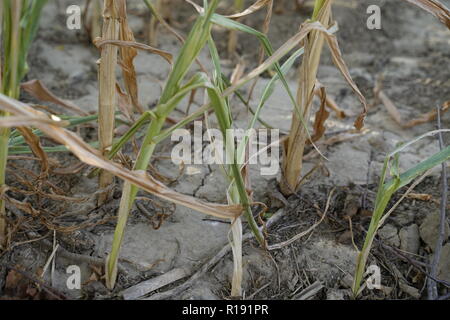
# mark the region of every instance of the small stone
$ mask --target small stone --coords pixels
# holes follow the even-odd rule
[[[351,291],[344,289],[329,289],[327,292],[327,300],[345,300],[345,298],[348,294]]]
[[[399,233],[400,243],[400,249],[407,252],[415,254],[417,254],[419,250],[420,245],[419,228],[416,224],[412,224],[411,226],[405,227],[402,228]]]
[[[406,281],[400,281],[399,285],[401,290],[405,293],[412,297],[416,299],[419,299],[421,296],[420,292],[418,289],[407,284]]]
[[[442,248],[440,260],[438,267],[438,278],[445,281],[450,282],[450,243],[448,243]]]
[[[346,274],[340,281],[340,283],[343,287],[348,288],[352,288],[353,282],[354,280],[352,275],[348,274]]]
[[[181,299],[186,300],[217,300],[219,299],[208,286],[204,283],[200,285],[195,287],[194,287],[182,294]]]
[[[415,221],[415,213],[410,208],[406,207],[399,207],[398,213],[392,215],[392,219],[399,225],[407,225]]]
[[[400,240],[398,234],[397,228],[395,228],[392,224],[388,224],[379,230],[378,234],[382,240],[384,240],[386,243],[395,247],[399,247],[400,243]]]
[[[438,236],[439,232],[440,218],[440,212],[432,212],[426,216],[424,220],[420,226],[420,236],[425,243],[432,249],[434,250]],[[445,222],[445,235],[444,240],[448,238],[449,232],[449,227],[448,222]]]
[[[360,208],[360,200],[359,198],[348,194],[345,201],[344,212],[344,217],[351,217],[355,216]]]

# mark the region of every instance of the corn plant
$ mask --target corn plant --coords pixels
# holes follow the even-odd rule
[[[239,87],[271,67],[275,67],[278,72],[277,76],[287,87],[287,83],[277,61],[295,47],[295,43],[291,43],[289,48],[285,48],[278,54],[273,52],[272,48],[265,35],[237,22],[214,13],[213,9],[216,5],[216,1],[212,1],[203,14],[203,9],[197,8],[201,14],[186,40],[170,75],[158,105],[154,110],[145,112],[141,117],[120,140],[117,144],[113,145],[109,158],[111,159],[127,140],[137,132],[141,126],[150,121],[150,125],[135,165],[135,170],[145,170],[155,147],[157,143],[168,137],[173,130],[193,120],[210,108],[214,110],[219,122],[220,129],[223,133],[232,126],[227,96],[231,94]],[[253,74],[234,88],[223,82],[217,51],[209,33],[211,22],[233,30],[248,32],[258,37],[269,55],[274,55],[273,61],[266,63],[263,70]],[[266,245],[265,241],[252,215],[250,203],[245,187],[238,158],[242,159],[243,153],[233,152],[236,162],[230,166],[227,176],[230,180],[229,197],[230,204],[241,204],[246,218],[251,229],[262,246]],[[124,189],[119,212],[119,219],[114,238],[112,250],[108,258],[106,267],[109,287],[113,287],[116,275],[117,259],[127,218],[138,189],[130,184],[126,183]],[[167,116],[186,94],[195,89],[201,87],[206,88],[211,102],[170,128],[161,132],[164,121]],[[181,81],[202,47],[208,41],[215,68],[215,76],[212,82],[202,73],[195,75],[185,84],[181,86]],[[234,275],[232,295],[240,295],[240,249],[242,233],[240,219],[233,219],[232,231],[236,271]],[[155,10],[148,1],[145,1],[152,11]],[[271,93],[267,92],[264,102]],[[236,151],[234,146],[230,150]],[[262,108],[263,102],[258,109]]]
[[[198,18],[187,38],[182,48],[171,72],[154,113],[151,113],[152,119],[133,168],[135,170],[146,170],[156,146],[156,144],[153,140],[160,132],[164,124],[166,119],[182,99],[189,91],[181,90],[183,87],[182,83],[191,65],[207,41],[209,35],[211,24],[210,18],[218,4],[218,0],[212,0],[206,9],[206,13]],[[117,264],[119,251],[123,238],[123,234],[127,219],[139,189],[130,183],[125,182],[124,186],[118,214],[118,221],[114,237],[112,249],[107,259],[106,266],[107,286],[113,289],[117,275]],[[200,80],[198,76],[193,82]]]
[[[15,99],[19,98],[20,90],[20,83],[28,71],[27,59],[28,51],[37,31],[39,18],[43,7],[46,3],[46,0],[2,0],[1,23],[1,47],[3,55],[0,60],[0,92]],[[1,127],[0,130],[0,185],[4,187],[5,181],[5,174],[8,155],[8,148],[10,129]],[[0,198],[0,246],[5,240],[6,225],[5,220],[5,202]],[[8,116],[8,112],[2,112],[0,116],[4,117]]]
[[[283,170],[284,178],[281,183],[281,189],[284,194],[290,194],[296,191],[301,177],[302,163],[303,154],[305,145],[308,138],[306,126],[301,122],[305,119],[309,119],[316,81],[317,73],[320,62],[320,58],[323,46],[326,37],[319,31],[312,31],[308,37],[305,46],[305,54],[300,69],[299,88],[298,86],[297,99],[298,111],[293,113],[289,138],[286,144],[286,151],[283,163]],[[328,28],[330,24],[331,5],[331,1],[320,0],[316,0],[312,17],[312,21],[319,21],[324,27]]]
[[[239,212],[243,212],[252,231],[261,245],[265,247],[265,241],[260,229],[253,218],[250,199],[247,193],[244,177],[242,163],[248,137],[237,147],[231,140],[231,148],[226,150],[232,154],[234,161],[225,171],[230,184],[228,191],[229,206],[205,204],[191,197],[184,196],[174,192],[143,173],[147,168],[157,144],[169,135],[175,129],[188,123],[206,111],[213,109],[218,120],[220,131],[225,132],[233,126],[229,96],[235,93],[244,101],[238,91],[242,86],[269,69],[275,70],[275,75],[266,88],[248,128],[253,128],[261,110],[271,93],[275,81],[281,81],[295,107],[297,103],[290,90],[284,75],[299,55],[303,53],[303,49],[296,50],[282,67],[278,61],[293,50],[313,31],[321,31],[327,39],[332,32],[322,25],[308,22],[297,35],[290,39],[277,51],[273,50],[265,34],[257,31],[236,21],[214,13],[219,0],[213,0],[205,3],[203,8],[196,7],[200,14],[184,44],[173,67],[158,103],[154,109],[145,111],[125,135],[114,141],[111,135],[107,142],[100,139],[99,143],[105,158],[112,159],[115,155],[132,136],[139,135],[138,130],[149,123],[132,173],[111,161],[96,156],[88,145],[60,127],[71,125],[64,120],[54,123],[29,109],[24,105],[1,97],[0,101],[3,109],[26,117],[37,116],[41,122],[34,131],[36,135],[53,133],[56,139],[83,161],[126,180],[118,213],[118,219],[111,252],[106,260],[106,274],[108,287],[113,288],[117,273],[117,261],[127,219],[139,189],[144,189],[161,197],[205,213],[227,218],[232,220],[232,240],[235,269],[233,276],[232,295],[239,296],[242,273],[242,227]],[[124,44],[133,45],[132,35],[127,27],[122,25],[118,27],[119,36],[117,41],[117,30],[108,34],[117,24],[112,17],[120,17],[120,22],[124,21],[125,14],[119,10],[125,6],[122,0],[105,0],[105,13],[104,38],[96,42],[102,53],[99,76],[100,88],[100,106],[104,102],[110,113],[100,116],[100,123],[105,120],[114,123],[115,97],[115,79],[113,75],[114,63],[119,53],[108,54],[108,49],[116,45],[120,47],[121,65],[127,66],[124,75],[127,92],[137,109],[139,105],[135,99],[137,91],[132,65],[133,52],[123,50]],[[254,70],[234,84],[230,84],[221,72],[218,54],[210,34],[211,24],[216,24],[229,30],[246,32],[257,37],[260,41],[268,59]],[[199,88],[206,89],[210,102],[170,128],[162,130],[167,118],[185,96]],[[187,80],[186,75],[200,51],[207,42],[213,59],[214,75],[212,80],[204,73],[198,73]],[[14,135],[14,143],[10,146],[16,148],[15,152],[31,152],[30,148],[23,145],[25,137]],[[99,136],[103,137],[114,129],[110,126]],[[3,126],[10,127],[12,123],[1,122]],[[32,120],[21,119],[22,124]],[[54,149],[44,149],[48,151],[57,151]]]
[[[158,49],[136,43],[133,33],[128,23],[127,14],[126,0],[104,0],[103,22],[102,38],[93,42],[101,49],[101,57],[98,75],[99,83],[99,132],[100,150],[104,156],[107,156],[112,146],[114,134],[114,116],[117,104],[116,97],[116,91],[122,92],[116,83],[115,70],[119,57],[126,93],[126,97],[135,110],[141,113],[144,112],[138,100],[138,89],[135,70],[133,61],[137,54],[136,46],[149,51],[160,55],[171,63],[171,54]],[[102,190],[111,184],[113,178],[112,174],[108,172],[102,171],[99,178],[99,185]],[[102,193],[98,200],[101,205],[108,197],[108,193]],[[130,110],[123,110],[126,116],[131,117],[129,114]]]
[[[358,256],[352,289],[355,298],[360,294],[362,289],[361,284],[365,272],[365,268],[372,244],[378,230],[383,224],[395,207],[386,212],[386,209],[394,193],[434,167],[446,161],[450,156],[450,146],[444,149],[412,168],[400,174],[398,164],[400,152],[410,145],[428,136],[433,135],[446,130],[437,130],[425,134],[417,138],[406,144],[402,145],[386,156],[382,170],[371,221],[364,242],[363,247]],[[437,0],[404,0],[413,4],[437,17],[443,24],[450,28],[450,10]],[[392,179],[386,183],[388,168]]]
[[[364,119],[367,112],[367,105],[366,100],[350,76],[349,71],[342,57],[336,37],[330,33],[330,29],[334,29],[331,19],[331,12],[332,0],[316,0],[312,17],[308,24],[314,24],[318,23],[322,28],[316,28],[310,32],[304,40],[304,56],[299,71],[299,80],[296,103],[293,113],[289,137],[285,144],[285,150],[282,166],[283,176],[280,185],[281,190],[286,196],[296,192],[299,186],[301,179],[301,173],[303,165],[303,155],[306,142],[309,141],[315,146],[307,127],[307,121],[310,115],[315,90],[317,81],[317,73],[320,63],[320,58],[325,40],[330,49],[334,63],[359,99],[364,108],[362,112],[355,121],[354,125],[356,129],[361,129],[364,123]],[[316,113],[316,122],[318,115]],[[320,138],[320,135],[314,139]],[[319,153],[321,152],[316,148]]]
[[[379,183],[373,212],[371,220],[362,249],[358,255],[356,268],[352,290],[355,297],[359,296],[361,289],[361,283],[365,272],[365,268],[370,250],[376,234],[378,230],[383,224],[389,216],[392,210],[385,211],[394,193],[431,169],[441,164],[450,158],[450,146],[449,146],[413,167],[401,173],[399,169],[399,160],[400,152],[412,144],[428,136],[437,134],[441,132],[450,130],[436,130],[427,133],[409,142],[398,147],[386,156]],[[387,181],[388,175],[392,176],[391,180]]]
[[[352,289],[354,297],[358,296],[362,291],[361,283],[365,273],[365,268],[372,244],[378,230],[389,216],[393,208],[386,212],[386,209],[394,193],[428,171],[444,162],[450,158],[450,146],[444,149],[415,166],[400,174],[398,164],[400,152],[410,145],[428,136],[437,134],[441,132],[450,130],[436,130],[424,134],[413,140],[400,146],[388,155],[385,159],[380,179],[371,221],[364,242],[363,247],[358,256]],[[444,5],[436,0],[404,0],[428,12],[434,16],[450,30],[450,10]],[[388,169],[392,179],[386,182],[388,174]]]

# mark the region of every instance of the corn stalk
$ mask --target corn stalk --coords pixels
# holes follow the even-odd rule
[[[100,146],[100,150],[103,155],[107,155],[110,150],[113,141],[114,123],[116,104],[116,78],[115,69],[117,64],[118,52],[117,46],[110,44],[106,44],[101,49],[101,56],[98,74],[99,88],[99,131],[98,131]],[[117,0],[104,0],[103,17],[103,21],[102,40],[119,40],[119,30],[120,26]],[[113,181],[113,174],[102,170],[99,177],[99,188],[104,189],[111,185]],[[101,205],[108,197],[108,193],[101,193],[98,200]]]
[[[208,42],[215,69],[214,76],[214,85],[207,90],[219,124],[220,130],[225,141],[225,150],[227,159],[232,159],[233,162],[226,167],[224,171],[227,179],[230,184],[227,191],[227,196],[229,204],[235,204],[242,203],[252,231],[256,232],[255,234],[259,242],[264,245],[264,238],[260,233],[252,215],[249,202],[249,198],[247,193],[242,175],[242,170],[238,160],[241,156],[237,153],[237,149],[233,137],[228,136],[226,131],[232,128],[232,122],[231,111],[229,105],[229,99],[222,96],[225,85],[222,76],[218,53],[212,38]],[[242,264],[242,221],[239,216],[231,222],[231,231],[229,236],[229,240],[233,255],[233,271],[231,297],[240,297],[242,294],[242,279],[243,275]]]
[[[208,6],[205,13],[198,18],[190,32],[180,52],[168,79],[155,111],[133,168],[133,170],[141,170],[146,171],[156,146],[154,139],[159,135],[168,115],[172,112],[184,96],[177,96],[181,87],[181,83],[192,64],[208,40],[211,26],[211,17],[218,4],[219,0],[212,0]],[[129,213],[134,203],[139,188],[126,181],[124,186],[118,214],[118,219],[111,252],[107,257],[106,266],[106,283],[109,288],[113,288],[117,277],[117,263],[121,244],[123,240],[124,231]]]
[[[28,71],[28,66],[26,61],[29,48],[38,28],[39,17],[46,0],[39,1],[35,0],[2,0],[1,23],[1,50],[3,55],[0,59],[0,92],[10,97],[17,99],[20,94],[20,82]],[[8,144],[10,133],[10,129],[5,127],[0,127],[0,187],[4,187],[6,178],[5,174],[8,155]],[[0,247],[4,245],[6,240],[6,222],[5,217],[6,213],[4,200],[0,198]],[[1,112],[0,116],[5,117],[9,116],[8,112]]]
[[[89,21],[89,29],[90,39],[93,40],[97,38],[102,36],[102,9],[101,0],[93,0],[93,3],[91,3],[91,7]]]
[[[157,31],[158,25],[158,20],[156,16],[152,13],[150,20],[147,26],[148,37],[148,41],[150,45],[155,46],[159,45],[158,44],[158,35]],[[163,0],[156,0],[156,4],[155,2],[154,8],[156,12],[160,12],[163,10],[163,6],[164,6]]]
[[[308,135],[304,123],[310,116],[311,109],[318,68],[320,64],[320,58],[325,39],[322,32],[315,30],[309,34],[304,43],[304,56],[300,68],[299,87],[298,85],[297,100],[298,112],[293,112],[289,137],[285,147],[285,156],[282,164],[284,179],[282,179],[280,187],[282,191],[285,195],[289,195],[296,191],[301,178],[301,173],[303,165],[302,159],[305,145]],[[319,21],[324,27],[328,28],[330,24],[331,8],[332,0],[316,0],[312,20]]]
[[[233,54],[235,54],[236,49],[238,40],[238,35],[236,31],[234,30],[229,30],[229,35],[227,47],[228,54],[231,58]],[[242,0],[234,0],[233,9],[234,13],[238,13],[242,11],[244,7],[244,1]]]

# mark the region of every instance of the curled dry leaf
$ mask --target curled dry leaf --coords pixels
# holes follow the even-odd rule
[[[234,19],[242,18],[243,17],[251,14],[261,9],[267,5],[274,0],[257,0],[255,3],[243,11],[242,12],[231,15],[226,16],[227,18]],[[199,14],[203,14],[204,10],[204,8],[190,0],[185,0],[185,1],[193,6]]]
[[[274,0],[258,0],[252,5],[243,11],[242,12],[227,16],[226,15],[227,18],[236,19],[249,15],[263,8],[267,5]]]
[[[356,120],[354,125],[357,130],[361,130],[364,125],[364,120],[367,113],[367,103],[365,97],[360,91],[350,75],[350,73],[342,57],[336,37],[333,33],[336,28],[336,24],[329,29],[326,29],[320,22],[317,21],[313,22],[305,22],[300,28],[299,32],[288,40],[263,63],[244,76],[237,82],[224,91],[223,96],[228,96],[236,90],[246,84],[247,82],[263,73],[305,39],[309,33],[315,30],[322,32],[325,36],[332,55],[333,61],[336,66],[340,71],[349,85],[357,96],[363,106],[363,110]]]
[[[273,64],[277,62],[294,48],[313,30],[319,30],[324,32],[328,31],[318,22],[314,22],[312,23],[307,23],[302,26],[297,34],[292,37],[287,41],[277,50],[268,58],[261,64],[241,78],[239,81],[228,88],[224,91],[223,96],[225,97],[230,95],[239,88],[243,86],[248,82],[261,74],[270,68]]]
[[[0,109],[4,110],[17,115],[30,118],[28,125],[32,125],[40,129],[40,130],[68,148],[74,155],[87,164],[106,170],[119,177],[161,198],[206,214],[226,219],[234,219],[240,215],[243,208],[239,205],[226,205],[210,203],[188,196],[175,192],[158,181],[144,171],[131,171],[117,164],[102,157],[99,152],[87,144],[78,136],[73,132],[49,123],[45,114],[32,108],[28,105],[8,97],[0,93]],[[2,125],[5,126],[10,126],[6,120]]]
[[[137,54],[136,48],[131,46],[120,46],[120,53],[122,72],[127,93],[128,93],[130,97],[134,107],[141,113],[145,112],[144,111],[138,100],[138,88],[136,74],[133,61]],[[118,16],[120,17],[119,22],[119,40],[125,41],[136,42],[132,31],[128,23],[127,13],[126,6],[126,0],[118,0]]]
[[[32,152],[36,157],[40,159],[41,163],[41,168],[40,179],[47,177],[49,169],[49,163],[47,155],[42,148],[39,137],[33,134],[32,130],[26,127],[18,127],[19,132],[20,131],[26,142],[29,146]]]
[[[20,201],[8,196],[5,192],[9,190],[8,187],[3,187],[1,188],[0,189],[0,198],[13,207],[18,209],[30,215],[35,217],[40,215],[40,211],[37,210],[32,207],[30,203]]]
[[[398,109],[390,98],[386,94],[383,90],[375,90],[376,96],[379,100],[385,107],[388,113],[399,126],[403,128],[410,128],[422,124],[436,120],[437,116],[437,110],[435,109],[429,112],[423,114],[419,117],[415,119],[410,120],[406,122],[403,119]],[[441,110],[442,113],[446,112],[450,107],[450,101],[447,101],[442,105]]]
[[[49,91],[45,86],[40,80],[35,79],[21,84],[21,89],[33,96],[35,98],[42,101],[54,103],[74,112],[80,115],[86,116],[88,114],[76,105],[70,102],[63,99],[59,98]]]
[[[0,118],[0,127],[17,127],[30,125],[33,126],[43,123],[51,124],[51,125],[64,127],[70,124],[70,122],[64,120],[60,121],[56,121],[49,118],[44,114],[42,112],[43,116],[41,119],[37,119],[33,116],[12,116],[7,118],[5,117]]]
[[[230,83],[233,84],[237,82],[242,76],[244,74],[245,68],[246,67],[244,62],[241,60],[236,66],[233,71],[230,78]]]
[[[363,107],[363,110],[357,118],[354,123],[354,125],[357,130],[361,130],[364,126],[364,120],[367,113],[368,106],[365,98],[350,75],[350,73],[343,59],[336,36],[326,31],[326,39],[331,52],[333,61],[336,66],[359,99]]]
[[[330,96],[326,95],[326,99],[325,103],[326,107],[327,107],[334,112],[339,119],[343,119],[347,117],[346,113],[344,112]],[[315,94],[316,95],[320,98],[321,98],[321,89],[320,91],[321,86],[324,86],[318,81],[316,81],[316,85]]]
[[[67,166],[69,167],[57,168],[53,170],[52,171],[53,174],[62,175],[71,175],[79,173],[82,170],[86,167],[86,164],[79,162],[78,162],[73,165]]]
[[[95,43],[96,47],[101,47],[105,45],[110,44],[115,45],[121,47],[130,47],[150,52],[159,55],[172,65],[173,59],[172,54],[170,54],[170,53],[141,43],[129,41],[115,40],[102,40],[98,38],[94,40],[94,45]]]
[[[430,13],[440,20],[440,21],[450,29],[450,11],[445,5],[440,2],[436,0],[403,0],[417,6],[418,7]]]
[[[312,134],[311,140],[314,142],[320,139],[324,134],[326,130],[325,126],[324,125],[325,122],[328,118],[330,113],[325,109],[326,103],[327,95],[324,87],[323,86],[319,88],[319,94],[321,101],[319,109],[316,113],[315,115],[315,119],[313,127],[314,131],[313,136]]]
[[[407,195],[407,198],[423,201],[431,201],[433,199],[432,195],[423,193],[414,193],[412,192]]]
[[[126,118],[128,120],[132,122],[133,122],[131,102],[131,97],[123,91],[118,83],[116,83],[116,90],[118,99],[117,100],[117,105],[121,112]]]
[[[136,73],[133,61],[137,54],[137,49],[147,51],[159,55],[171,64],[172,64],[172,55],[165,51],[143,44],[136,42],[132,31],[128,23],[126,4],[126,0],[117,0],[116,2],[108,0],[110,1],[105,1],[104,18],[113,18],[115,21],[117,29],[113,29],[119,33],[113,35],[115,37],[105,37],[108,33],[108,27],[113,25],[109,22],[104,24],[104,34],[103,38],[97,38],[92,42],[99,48],[105,45],[114,45],[119,47],[119,52],[120,60],[118,63],[121,67],[126,91],[130,98],[133,106],[138,112],[143,113],[144,109],[140,104],[138,98],[138,89]]]

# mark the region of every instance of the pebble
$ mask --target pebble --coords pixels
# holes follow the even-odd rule
[[[400,249],[407,252],[415,254],[417,254],[419,250],[420,244],[419,228],[416,224],[412,224],[411,226],[405,227],[402,228],[399,233],[400,243]]]
[[[404,206],[399,206],[399,207],[396,213],[392,215],[392,220],[399,225],[407,225],[415,221],[415,215],[414,211]]]
[[[396,227],[391,224],[387,224],[378,231],[378,234],[382,240],[386,243],[395,247],[399,247],[400,245],[400,239],[398,235],[398,231]]]
[[[343,289],[329,289],[327,292],[327,300],[345,300],[346,296],[349,296],[351,293],[351,291]]]
[[[445,281],[450,282],[450,243],[448,243],[442,248],[440,260],[438,267],[438,278]]]
[[[432,249],[434,250],[438,236],[440,220],[440,213],[436,211],[431,213],[426,216],[424,220],[420,226],[420,236],[425,243]],[[445,238],[444,240],[448,238],[449,232],[449,227],[448,222],[446,222],[445,231]]]

